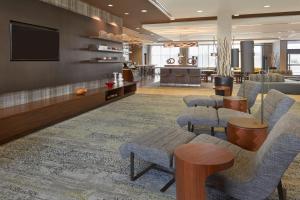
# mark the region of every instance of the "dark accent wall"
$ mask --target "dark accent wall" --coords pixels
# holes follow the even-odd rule
[[[88,44],[101,43],[99,41],[81,37],[85,35],[97,35],[101,29],[110,32],[120,34],[123,27],[117,27],[74,13],[70,11],[41,2],[38,0],[1,0],[0,3],[0,94],[17,91],[49,87],[71,83],[96,80],[105,78],[115,71],[121,71],[122,63],[94,64],[79,63],[83,60],[88,60],[92,58],[106,56],[116,56],[114,53],[105,53],[93,52],[78,50],[81,48],[86,48]],[[9,26],[10,20],[13,20],[36,25],[44,26],[58,29],[60,33],[60,61],[45,61],[41,62],[37,61],[18,61],[16,62],[10,61],[10,35]],[[117,46],[121,46],[121,44],[112,43],[103,41],[102,43]],[[118,54],[119,57],[123,54]]]

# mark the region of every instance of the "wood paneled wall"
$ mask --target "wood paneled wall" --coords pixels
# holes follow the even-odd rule
[[[102,21],[98,21],[52,5],[44,3],[38,0],[4,0],[0,2],[0,47],[1,51],[0,56],[0,94],[18,91],[29,90],[41,88],[50,87],[73,83],[97,80],[105,78],[115,71],[121,71],[122,63],[108,64],[91,64],[79,63],[83,60],[88,60],[92,58],[99,57],[99,52],[80,51],[79,48],[85,48],[92,43],[101,43],[98,41],[82,37],[84,35],[97,35],[101,29],[117,34],[122,33],[122,27],[117,27],[107,24]],[[45,61],[41,62],[10,62],[10,35],[9,26],[10,20],[18,21],[38,25],[55,28],[59,30],[60,34],[60,61],[56,62],[49,62]],[[109,52],[100,56],[111,56]]]

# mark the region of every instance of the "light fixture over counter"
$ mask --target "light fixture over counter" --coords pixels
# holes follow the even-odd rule
[[[164,42],[164,47],[169,48],[177,47],[182,48],[194,47],[198,47],[198,42],[196,41],[173,41],[169,42]]]

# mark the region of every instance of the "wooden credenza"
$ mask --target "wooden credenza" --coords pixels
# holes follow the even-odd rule
[[[117,85],[112,88],[107,88],[105,87],[89,91],[83,96],[77,96],[74,94],[66,95],[20,105],[3,109],[0,109],[0,144],[2,144],[40,129],[54,124],[88,111],[122,98],[134,94],[136,90],[136,83],[125,83],[121,85]]]

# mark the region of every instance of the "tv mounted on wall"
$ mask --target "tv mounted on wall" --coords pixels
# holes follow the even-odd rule
[[[13,21],[10,21],[11,46],[11,61],[59,61],[59,31],[56,29],[34,25]]]

